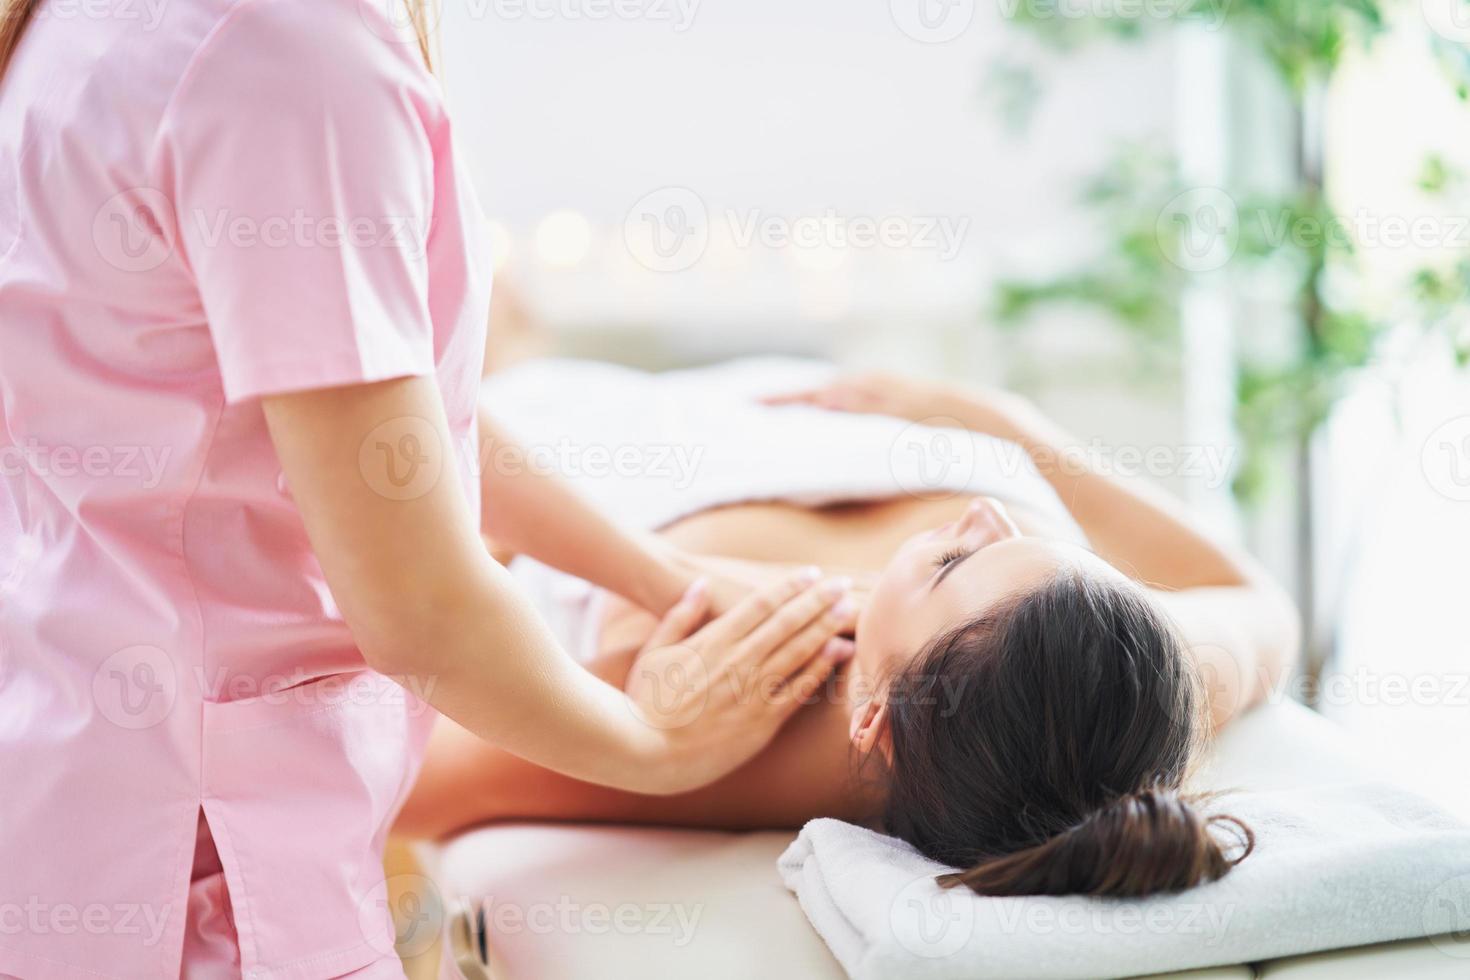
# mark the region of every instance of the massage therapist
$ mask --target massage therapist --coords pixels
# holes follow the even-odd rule
[[[547,477],[475,474],[476,404],[491,281],[485,230],[428,57],[422,9],[406,20],[384,0],[0,1],[0,497],[0,907],[24,911],[0,924],[0,977],[398,977],[380,862],[385,833],[412,781],[434,708],[505,749],[574,777],[650,794],[683,791],[721,777],[755,754],[851,646],[833,639],[841,583],[816,583],[814,572],[752,597],[721,581],[703,589],[683,562],[619,531]],[[610,688],[570,661],[482,544],[479,497],[519,547],[665,615],[629,693]]]

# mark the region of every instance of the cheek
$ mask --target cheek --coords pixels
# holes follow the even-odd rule
[[[895,657],[912,655],[904,626],[909,619],[905,599],[909,592],[898,569],[891,565],[879,578],[859,619],[856,634],[855,667],[870,679],[878,677],[887,663]]]

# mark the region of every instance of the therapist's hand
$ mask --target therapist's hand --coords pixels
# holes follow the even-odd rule
[[[709,611],[709,594],[698,582],[662,620],[631,669],[625,689],[638,720],[648,727],[657,774],[650,792],[676,793],[694,789],[727,775],[766,745],[784,723],[801,705],[811,703],[835,668],[852,655],[853,643],[837,635],[853,628],[856,612],[845,580],[815,581],[809,569],[742,600],[729,612],[697,629]]]

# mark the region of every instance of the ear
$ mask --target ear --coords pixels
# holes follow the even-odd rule
[[[850,743],[861,755],[866,756],[876,750],[882,754],[886,762],[892,763],[892,745],[889,724],[889,714],[886,699],[881,693],[854,708],[850,723]]]

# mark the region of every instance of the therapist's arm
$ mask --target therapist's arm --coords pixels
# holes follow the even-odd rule
[[[562,479],[522,447],[482,408],[479,415],[480,437],[481,529],[498,548],[527,556],[616,593],[643,608],[661,615],[675,604],[694,579],[694,575],[674,561],[666,551],[654,549],[647,540],[628,533],[593,508]]]
[[[678,689],[659,691],[657,673],[630,697],[590,675],[565,654],[481,543],[478,522],[461,487],[438,389],[428,378],[409,378],[374,384],[267,397],[263,408],[287,482],[335,598],[368,664],[385,674],[412,677],[431,703],[472,732],[533,762],[578,778],[641,792],[671,793],[702,785],[734,769],[766,745],[803,696],[831,672],[842,645],[826,642],[849,624],[830,582],[819,588],[795,580],[755,597],[684,639],[705,615],[705,600],[689,595],[666,617],[649,663],[667,664]],[[663,715],[663,694],[674,694],[677,711]]]

